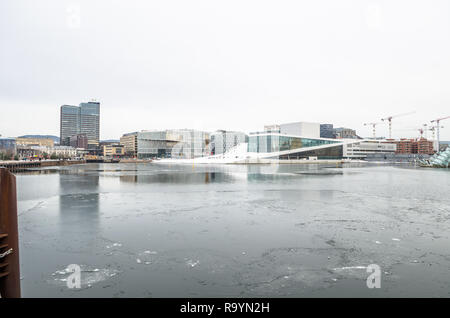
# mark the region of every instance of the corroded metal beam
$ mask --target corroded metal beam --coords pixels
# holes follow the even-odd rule
[[[17,209],[16,182],[15,176],[5,168],[0,168],[0,256],[4,256],[0,258],[0,295],[4,298],[17,298],[21,297],[20,280],[19,252],[18,235]]]

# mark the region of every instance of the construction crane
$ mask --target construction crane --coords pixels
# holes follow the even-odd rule
[[[418,130],[420,134],[420,139],[422,139],[423,138],[424,130],[423,128],[419,128]]]
[[[435,140],[435,133],[437,129],[437,126],[431,126],[428,130],[432,132],[432,139]],[[440,128],[444,128],[444,126],[440,126]]]
[[[437,149],[439,152],[440,142],[440,121],[450,118],[450,116],[446,116],[448,117],[445,117],[437,119],[431,121],[431,123],[436,123],[436,127],[437,141]]]
[[[380,124],[382,122],[379,122],[375,123],[364,123],[364,126],[372,126],[373,134],[373,139],[376,139],[376,125]]]
[[[426,134],[426,130],[424,128],[420,127],[421,128],[409,128],[399,129],[395,131],[413,131],[417,132],[418,131],[420,135],[419,137],[420,139],[423,138],[424,134],[425,132]]]
[[[428,130],[428,124],[424,123],[426,124],[423,124],[423,130],[425,134],[425,139],[428,139],[428,132],[427,134]]]
[[[415,113],[415,111],[411,112],[396,115],[392,116],[389,116],[385,118],[380,119],[383,121],[388,121],[389,125],[389,139],[392,139],[392,119],[395,118],[402,116],[403,116]]]

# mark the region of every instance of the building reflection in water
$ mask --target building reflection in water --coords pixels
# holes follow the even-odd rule
[[[220,172],[200,172],[196,173],[188,172],[181,172],[179,173],[163,173],[151,175],[128,175],[120,176],[120,182],[127,183],[158,183],[181,184],[203,184],[216,183],[231,182],[236,181],[232,174]]]
[[[84,237],[80,238],[73,237],[74,241],[89,240],[83,244],[94,244],[98,232],[100,203],[99,190],[99,175],[79,175],[69,170],[67,171],[60,171],[59,180],[60,193],[59,196],[59,217],[60,215],[59,225],[61,233],[63,233],[65,237],[70,238],[70,234],[80,234],[80,230]]]
[[[120,176],[120,182],[129,183],[137,183],[138,181],[138,176],[136,175],[122,175],[124,176]]]
[[[60,170],[56,169],[42,169],[41,168],[34,170],[30,169],[22,172],[18,172],[17,174],[24,175],[41,175],[52,174],[56,174],[60,172]]]
[[[322,169],[322,167],[306,165],[303,167],[294,166],[286,164],[262,164],[260,165],[243,165],[221,166],[204,166],[196,167],[194,171],[182,166],[178,167],[172,171],[148,174],[148,171],[136,171],[136,174],[120,175],[120,182],[127,183],[140,183],[185,184],[197,184],[228,183],[271,180],[283,180],[290,177],[299,177],[304,173],[309,172],[312,174]]]

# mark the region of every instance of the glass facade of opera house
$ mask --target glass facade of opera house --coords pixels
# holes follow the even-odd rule
[[[265,153],[274,153],[274,159],[275,158],[286,160],[293,159],[301,159],[311,157],[316,157],[319,159],[341,159],[343,155],[343,151],[342,142],[333,140],[322,139],[304,138],[292,136],[287,136],[280,134],[273,133],[271,134],[257,134],[249,136],[248,148],[248,152]],[[294,150],[299,148],[298,152],[293,152],[288,154],[280,155],[275,154],[275,153]],[[321,146],[325,146],[329,144],[329,147],[318,149],[314,149],[309,151],[304,148],[307,148]]]

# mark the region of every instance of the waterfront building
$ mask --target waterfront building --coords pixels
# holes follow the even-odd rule
[[[123,135],[120,139],[120,144],[124,146],[125,155],[129,156],[130,157],[135,157],[137,156],[138,146],[138,132],[131,132],[133,133],[128,133]]]
[[[234,147],[240,144],[248,141],[248,137],[245,133],[241,132],[231,131],[219,130],[211,134],[211,155],[223,154],[227,152]]]
[[[333,124],[320,124],[320,137],[323,138],[328,138],[332,139],[336,137],[335,134],[334,127],[333,129]]]
[[[0,137],[0,153],[4,156],[14,156],[16,153],[16,140],[13,138],[8,138]]]
[[[73,158],[77,157],[77,149],[69,146],[55,146],[52,148],[46,147],[45,146],[43,150],[50,155],[55,155],[59,157],[69,158]]]
[[[397,149],[397,145],[388,141],[374,140],[365,140],[354,143],[343,144],[343,157],[353,159],[365,159],[369,155],[393,155]]]
[[[316,158],[317,159],[341,159],[343,156],[343,146],[344,142],[330,138],[320,138],[320,132],[321,126],[319,123],[299,122],[280,124],[278,130],[270,126],[265,126],[265,132],[254,132],[249,134],[247,150],[249,154],[257,154],[257,158],[279,159],[283,160]]]
[[[104,145],[103,148],[103,156],[106,157],[121,157],[125,155],[124,145],[119,145],[115,144],[117,145]]]
[[[54,145],[54,140],[50,138],[35,138],[21,137],[17,137],[16,140],[16,145],[25,146],[40,146],[53,147]]]
[[[78,157],[77,149],[69,146],[56,146],[52,147],[42,146],[17,146],[17,152],[20,158],[41,158],[46,155],[51,156],[55,156],[59,158],[74,158]]]
[[[189,159],[210,155],[210,138],[209,133],[201,131],[189,129],[177,129],[175,130],[151,131],[145,131],[139,132],[137,136],[138,150],[138,158],[176,158]]]
[[[209,156],[186,160],[177,160],[165,159],[160,162],[187,163],[219,164],[228,163],[292,163],[297,161],[326,160],[341,160],[346,159],[345,155],[350,156],[347,152],[344,156],[344,147],[354,144],[369,140],[352,139],[312,138],[308,137],[284,134],[279,132],[274,132],[271,128],[265,131],[259,132],[254,132],[249,134],[247,143],[241,143],[222,154],[214,154]],[[395,149],[395,145],[386,143],[386,148],[391,148]],[[359,155],[352,158],[360,158],[363,157]]]
[[[38,149],[35,148],[39,147],[43,147],[41,146],[18,146],[17,149],[17,154],[20,159],[26,158],[28,159],[35,158],[39,158],[41,155],[41,151]]]
[[[61,105],[60,116],[60,145],[70,145],[70,137],[80,134],[86,134],[88,141],[88,148],[94,148],[99,145],[100,129],[100,103],[95,101],[91,101],[87,103],[82,103],[78,106],[66,105]]]
[[[181,137],[168,133],[168,131],[143,131],[138,133],[137,139],[138,145],[138,158],[142,159],[147,158],[171,158],[171,153],[172,149],[177,143],[181,142]]]
[[[248,143],[242,143],[232,148],[227,152],[223,154],[203,157],[186,160],[180,160],[166,159],[156,162],[167,163],[197,163],[201,164],[248,163],[292,163],[297,161],[326,160],[343,160],[343,146],[347,144],[358,142],[360,140],[350,139],[345,139],[306,138],[299,136],[295,136],[283,134],[276,132],[263,131],[261,132],[250,133],[248,137]]]
[[[424,138],[414,139],[408,139],[404,138],[396,141],[394,140],[389,140],[397,145],[397,149],[396,153],[403,154],[426,154],[430,155],[435,153],[434,149],[434,145],[433,141],[428,140]]]
[[[316,159],[342,159],[343,155],[343,141],[321,138],[307,138],[300,136],[290,135],[278,133],[266,132],[257,132],[249,134],[248,149],[248,153],[257,153],[259,158],[287,160],[294,159],[308,159],[312,157]]]
[[[409,139],[403,138],[397,141],[393,140],[389,140],[397,145],[397,149],[396,153],[403,154],[410,154],[417,153],[417,144],[416,144],[414,139]]]
[[[417,153],[420,154],[426,154],[430,155],[435,153],[434,149],[434,145],[433,141],[428,140],[424,138],[419,138],[417,141]]]

